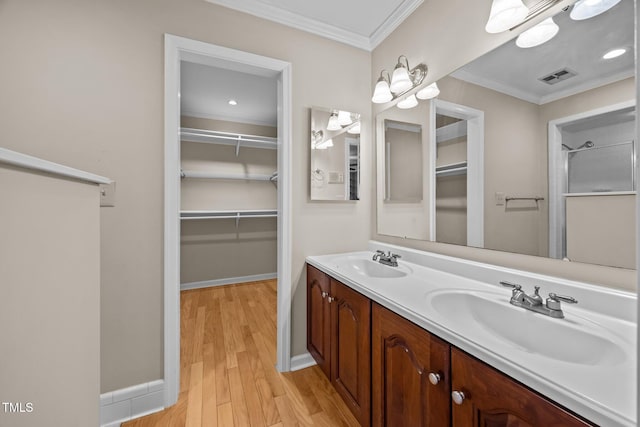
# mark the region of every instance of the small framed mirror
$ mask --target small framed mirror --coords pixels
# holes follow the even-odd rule
[[[315,108],[311,108],[310,150],[310,200],[325,200],[342,201],[359,200],[360,168],[360,114],[337,109]]]

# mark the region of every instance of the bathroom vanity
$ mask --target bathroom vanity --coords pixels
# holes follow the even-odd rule
[[[635,295],[588,285],[387,245],[372,243],[369,252],[307,257],[307,339],[309,351],[362,425],[451,426],[635,426]],[[533,291],[533,284],[541,285],[541,293],[571,294],[580,302],[576,305],[563,306],[566,318],[556,319],[509,304],[510,291],[497,284],[501,279],[519,283],[528,291]],[[379,247],[402,255],[397,267],[385,265],[371,259]]]

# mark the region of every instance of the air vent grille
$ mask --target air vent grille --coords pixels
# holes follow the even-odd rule
[[[547,84],[552,85],[564,80],[568,79],[577,75],[577,73],[567,68],[562,69],[544,76],[538,79],[539,80]]]

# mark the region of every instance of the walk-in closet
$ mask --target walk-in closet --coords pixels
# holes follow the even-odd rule
[[[182,61],[181,70],[181,148],[180,164],[181,172],[181,222],[180,271],[181,289],[188,289],[277,278],[277,140],[276,79],[228,69]]]

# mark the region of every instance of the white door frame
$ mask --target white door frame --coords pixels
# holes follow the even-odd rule
[[[437,99],[432,99],[430,107],[430,126],[431,130],[429,152],[430,159],[429,166],[430,188],[429,208],[430,226],[430,239],[436,242],[436,209],[435,205],[436,183],[436,113],[440,112],[449,116],[467,121],[467,246],[484,248],[484,112],[473,108]]]
[[[291,172],[291,117],[292,113],[291,80],[291,63],[168,34],[165,34],[165,111],[164,224],[164,396],[165,406],[170,406],[177,401],[179,391],[180,359],[180,139],[180,62],[186,60],[214,65],[224,63],[227,67],[241,71],[247,69],[269,76],[277,77],[278,109],[278,222],[277,239],[278,243],[277,270],[277,363],[276,368],[280,371],[290,371],[291,303]]]
[[[574,122],[586,119],[590,117],[635,106],[635,100],[630,100],[549,121],[548,128],[548,141],[549,205],[549,258],[560,259],[565,256],[566,244],[564,240],[565,216],[565,207],[563,194],[566,190],[566,176],[567,172],[562,149],[562,127]]]

